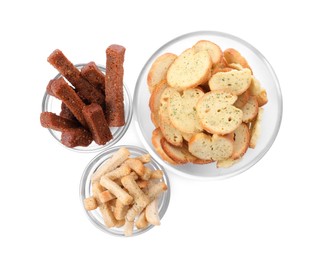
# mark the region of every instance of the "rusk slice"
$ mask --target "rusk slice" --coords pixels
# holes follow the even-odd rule
[[[157,58],[152,65],[149,71],[147,78],[147,82],[150,92],[152,93],[154,89],[161,81],[166,79],[166,77],[167,71],[169,67],[177,57],[177,55],[170,53],[165,53]]]
[[[250,90],[249,91],[251,95],[256,96],[258,104],[259,108],[260,107],[266,104],[268,101],[266,90],[262,88],[260,83],[253,75],[252,77],[251,84],[248,90]]]
[[[234,104],[234,106],[241,109],[248,101],[250,97],[250,94],[248,90],[246,91],[240,95],[239,95],[237,100]]]
[[[257,98],[254,96],[250,96],[247,102],[241,109],[243,112],[243,116],[242,121],[246,123],[251,122],[256,116],[258,112],[258,105]]]
[[[233,146],[234,146],[232,157],[232,159],[236,159],[240,158],[244,155],[247,150],[249,146],[250,140],[250,135],[248,126],[246,124],[242,123],[234,132],[234,142]]]
[[[156,151],[160,156],[163,160],[171,164],[176,164],[164,151],[161,145],[161,140],[163,137],[161,132],[159,128],[157,128],[153,131],[152,136],[152,143]]]
[[[226,92],[220,91],[212,91],[205,94],[198,102],[196,107],[197,115],[203,128],[210,133],[224,135],[232,132],[242,123],[243,111],[233,106],[234,102],[237,100],[237,96],[231,94]]]
[[[161,138],[161,145],[163,150],[175,163],[180,164],[185,164],[190,162],[192,163],[196,161],[198,159],[192,155],[188,150],[186,146],[178,147],[172,145],[163,138],[162,140]]]
[[[229,159],[217,161],[216,166],[218,168],[228,168],[232,166],[241,160],[242,158],[237,159],[227,158]]]
[[[168,110],[170,119],[173,126],[182,132],[187,133],[194,133],[201,132],[202,128],[198,120],[196,113],[196,105],[198,101],[204,94],[202,90],[198,88],[193,88],[195,89],[190,89],[184,90],[182,95],[176,91],[171,93],[169,100],[169,106]]]
[[[157,128],[159,125],[159,111],[161,104],[161,97],[164,91],[168,86],[168,85],[165,80],[163,80],[156,86],[155,87],[150,97],[149,104],[150,109],[152,114],[151,117],[154,124]]]
[[[232,63],[239,64],[244,68],[247,68],[251,70],[252,71],[248,63],[244,57],[236,50],[232,48],[227,48],[223,53],[223,55],[228,64],[234,64]]]
[[[210,78],[209,82],[209,86],[211,90],[224,90],[229,92],[235,95],[240,95],[246,91],[250,86],[251,82],[251,71],[248,69],[244,69],[239,71],[237,70],[233,70],[225,72],[219,72],[215,74]]]
[[[223,55],[222,51],[220,47],[214,43],[210,41],[205,40],[201,40],[197,42],[193,47],[196,52],[203,51],[208,51],[210,55],[213,65],[213,66],[217,64],[221,61]]]
[[[185,51],[181,54],[175,60],[170,66],[167,73],[167,81],[170,86],[180,91],[190,88],[195,87],[203,83],[208,79],[208,75],[210,72],[212,65],[210,55],[208,51],[202,51],[196,52],[194,48],[190,48]]]
[[[232,139],[227,137],[221,136],[214,134],[213,136],[207,135],[203,133],[198,133],[193,136],[189,142],[188,147],[190,153],[194,155],[194,156],[203,160],[213,160],[215,161],[220,160],[224,160],[228,158],[232,155],[233,151],[233,143]]]
[[[180,131],[173,126],[170,119],[169,114],[169,100],[170,96],[174,93],[176,93],[175,89],[169,87],[164,90],[161,96],[160,101],[160,106],[158,114],[159,116],[159,126],[162,133],[164,137],[167,141],[175,146],[182,146],[183,140],[183,138]]]
[[[255,121],[252,123],[251,128],[251,137],[249,147],[251,148],[255,148],[257,143],[258,138],[260,137],[261,129],[261,123],[264,111],[264,109],[260,107],[258,110],[258,114]]]

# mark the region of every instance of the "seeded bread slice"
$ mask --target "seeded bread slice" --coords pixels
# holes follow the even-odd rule
[[[235,64],[240,64],[243,68],[247,68],[251,70],[252,71],[248,63],[244,57],[236,50],[232,48],[227,48],[223,53],[223,55],[228,64],[237,63]]]
[[[264,105],[268,102],[267,94],[266,90],[262,88],[260,83],[253,75],[252,77],[251,84],[248,90],[249,90],[250,94],[254,96],[256,96],[259,108],[260,107]]]
[[[171,164],[176,164],[164,151],[161,145],[161,140],[163,137],[161,132],[159,128],[157,128],[153,131],[152,136],[152,143],[156,151],[160,156],[163,160]]]
[[[194,156],[203,160],[211,160],[215,161],[220,160],[224,160],[228,158],[232,155],[233,151],[233,140],[227,137],[221,136],[215,134],[211,136],[203,133],[199,133],[194,135],[191,139],[188,144],[188,149]]]
[[[163,138],[162,140],[161,138],[161,145],[164,151],[175,163],[180,164],[185,164],[190,162],[192,163],[196,161],[198,159],[195,157],[190,153],[185,145],[181,147],[177,147],[172,145]]]
[[[231,157],[233,159],[237,159],[243,156],[247,150],[249,146],[250,140],[250,134],[248,126],[246,124],[242,123],[234,132],[234,148],[233,153]]]
[[[231,94],[226,92],[220,91],[211,91],[202,96],[198,102],[196,106],[197,115],[203,128],[208,132],[214,134],[218,134],[222,135],[230,133],[234,131],[242,122],[243,112],[239,109],[233,106],[234,102],[237,100],[237,96]]]
[[[210,55],[208,51],[202,51],[196,52],[194,48],[191,48],[186,50],[176,58],[174,62],[170,66],[168,70],[166,78],[169,85],[179,91],[185,90],[186,89],[195,87],[205,82],[208,78],[208,74],[210,73],[212,66]]]
[[[160,99],[160,106],[158,114],[159,116],[159,123],[160,129],[165,139],[170,143],[175,146],[182,146],[183,140],[183,138],[180,131],[172,125],[169,115],[169,100],[170,96],[174,93],[176,93],[176,90],[172,88],[168,87],[163,92]]]
[[[213,66],[219,63],[221,60],[223,56],[223,55],[222,51],[220,47],[214,43],[210,41],[204,40],[199,40],[193,47],[193,48],[196,52],[203,51],[208,51],[210,55]]]
[[[229,92],[235,95],[240,95],[246,91],[250,86],[251,82],[251,71],[248,69],[244,69],[239,71],[237,70],[233,70],[225,72],[218,72],[211,77],[209,81],[209,86],[211,90],[224,90]]]
[[[253,121],[256,116],[258,112],[258,105],[257,98],[254,96],[250,96],[247,102],[241,109],[243,112],[243,119],[242,117],[243,122],[247,123]]]
[[[249,145],[250,148],[255,148],[257,143],[258,138],[260,137],[261,129],[261,123],[264,111],[264,109],[260,107],[258,110],[258,114],[255,121],[252,123],[251,128],[251,137]]]
[[[195,133],[200,132],[203,130],[198,120],[196,113],[196,105],[198,101],[205,93],[199,88],[195,88],[191,89],[184,90],[182,95],[176,91],[171,93],[169,100],[169,107],[168,109],[169,115],[172,125],[180,131],[186,133]]]
[[[177,57],[177,55],[170,53],[165,53],[157,58],[152,65],[149,71],[147,78],[147,82],[150,92],[152,93],[154,89],[161,81],[166,79],[166,77],[167,71],[169,67]]]

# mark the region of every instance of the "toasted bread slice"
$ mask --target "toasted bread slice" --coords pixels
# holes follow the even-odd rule
[[[220,91],[211,91],[202,96],[198,102],[196,106],[197,115],[203,128],[210,133],[224,135],[232,132],[242,123],[243,111],[233,106],[234,102],[237,100],[237,96],[231,94],[226,92]]]
[[[184,90],[182,95],[176,91],[171,93],[169,100],[169,106],[168,110],[170,119],[173,126],[180,131],[186,133],[195,133],[200,132],[203,130],[198,120],[196,113],[196,105],[198,101],[205,93],[199,88],[195,88],[191,89]]]
[[[241,64],[235,63],[231,63],[227,65],[229,66],[227,67],[238,70],[242,70],[243,68]]]
[[[227,48],[223,53],[223,55],[226,60],[228,64],[240,64],[243,68],[247,68],[251,70],[252,73],[252,71],[248,63],[244,57],[236,50],[232,48]]]
[[[153,131],[152,136],[152,143],[156,151],[160,156],[163,160],[171,164],[176,164],[164,151],[161,145],[161,140],[163,137],[161,132],[159,128],[157,128]]]
[[[248,90],[246,91],[240,95],[239,95],[237,100],[234,104],[234,106],[241,109],[248,101],[250,97],[250,94]]]
[[[251,122],[256,116],[258,112],[258,105],[257,98],[254,96],[250,96],[247,102],[241,109],[243,112],[243,116],[242,121],[246,123]]]
[[[194,134],[187,133],[181,132],[183,139],[188,142],[193,136]]]
[[[149,71],[147,78],[147,82],[150,92],[152,93],[154,89],[161,81],[166,79],[166,77],[167,71],[169,67],[177,57],[177,55],[170,53],[165,53],[157,58],[152,65]]]
[[[220,62],[223,56],[223,55],[222,51],[220,47],[214,43],[210,41],[204,40],[199,40],[193,47],[193,49],[197,52],[204,51],[208,51],[210,55],[211,60],[214,66]]]
[[[261,123],[264,111],[264,109],[260,107],[258,110],[258,114],[254,122],[252,122],[251,129],[251,137],[249,145],[250,148],[255,148],[257,143],[258,138],[260,137],[261,129]]]
[[[242,158],[237,159],[227,158],[229,159],[217,161],[216,166],[218,168],[228,168],[239,162]]]
[[[183,140],[183,138],[180,131],[172,125],[169,115],[169,100],[170,96],[174,93],[176,93],[175,89],[169,87],[164,90],[161,96],[160,101],[160,106],[158,114],[159,116],[159,123],[160,129],[165,139],[170,143],[175,146],[182,146]]]
[[[203,160],[211,160],[215,161],[220,160],[224,160],[228,158],[232,155],[233,151],[233,143],[232,139],[227,137],[221,136],[214,134],[213,136],[207,135],[203,133],[199,133],[194,135],[191,139],[188,144],[188,148],[191,154],[195,155],[194,156]]]
[[[177,147],[172,145],[168,142],[167,142],[165,138],[162,138],[161,141],[161,145],[165,153],[174,161],[178,164],[185,164],[190,162],[192,163],[198,160],[197,159],[196,157],[195,157],[190,153],[185,145],[181,147]]]
[[[201,51],[197,52],[193,49],[195,48],[191,48],[186,50],[176,58],[174,62],[170,66],[167,72],[167,81],[170,86],[180,91],[190,88],[195,87],[205,82],[208,78],[208,74],[210,73],[212,66],[210,55],[208,51]]]
[[[152,114],[151,118],[155,126],[158,127],[159,125],[159,111],[161,104],[161,97],[164,91],[167,87],[169,87],[165,80],[163,80],[156,86],[155,87],[150,97],[149,104],[150,109]]]
[[[260,83],[253,75],[252,78],[251,83],[249,88],[250,89],[248,89],[251,95],[256,96],[258,104],[259,108],[260,107],[264,105],[268,102],[267,94],[266,90],[262,88]]]
[[[231,157],[233,159],[237,159],[243,156],[247,150],[249,146],[250,140],[250,134],[248,126],[246,124],[242,123],[234,132],[234,146],[233,153]]]
[[[225,72],[218,72],[211,77],[209,81],[209,86],[211,90],[224,90],[229,92],[235,95],[240,95],[246,91],[250,86],[251,82],[251,71],[248,69],[244,69],[239,71],[237,70],[233,70]]]

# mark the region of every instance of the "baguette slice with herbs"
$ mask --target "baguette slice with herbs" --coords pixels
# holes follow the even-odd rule
[[[245,69],[241,70],[233,70],[225,72],[219,72],[215,74],[210,78],[209,82],[209,86],[211,90],[222,90],[227,91],[235,95],[240,95],[246,91],[250,86],[251,82],[251,71],[248,69]]]
[[[173,126],[182,132],[187,133],[194,133],[201,132],[202,128],[198,120],[196,113],[196,105],[198,101],[205,93],[199,88],[195,88],[191,89],[184,90],[182,95],[176,91],[171,93],[169,100],[169,106],[168,110],[170,119]]]
[[[243,111],[233,106],[238,97],[227,92],[219,91],[211,91],[202,96],[198,102],[196,107],[197,115],[203,128],[208,132],[213,134],[217,134],[224,135],[232,132],[242,123]]]
[[[194,155],[194,156],[203,160],[211,160],[215,161],[220,160],[224,160],[228,158],[232,155],[233,151],[233,141],[231,138],[214,134],[215,135],[207,135],[203,133],[199,133],[194,135],[189,142],[188,147],[190,153]]]
[[[150,92],[152,93],[154,89],[161,81],[166,79],[166,75],[169,67],[177,57],[177,55],[170,53],[165,53],[157,58],[152,65],[149,71],[147,78],[147,82]]]
[[[211,70],[212,66],[210,55],[208,51],[201,51],[197,52],[193,49],[195,48],[191,48],[186,50],[176,58],[174,62],[170,66],[167,73],[167,81],[170,86],[180,91],[190,88],[196,87],[206,81]]]

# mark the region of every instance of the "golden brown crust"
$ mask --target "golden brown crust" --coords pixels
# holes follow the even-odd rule
[[[163,149],[161,145],[161,140],[163,137],[161,132],[159,128],[157,128],[153,131],[152,136],[152,143],[156,151],[160,156],[163,160],[171,164],[178,164],[168,156]]]

